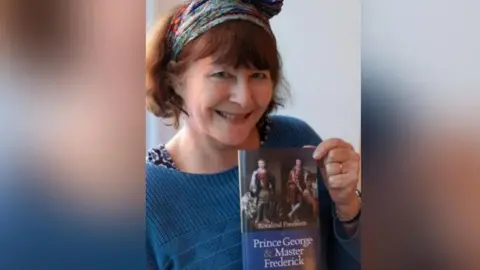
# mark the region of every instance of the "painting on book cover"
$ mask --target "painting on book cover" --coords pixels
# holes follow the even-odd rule
[[[264,149],[248,151],[240,151],[239,156],[240,180],[242,226],[244,231],[254,231],[296,229],[314,227],[318,226],[318,200],[317,165],[312,157],[313,149],[302,148],[298,149]]]

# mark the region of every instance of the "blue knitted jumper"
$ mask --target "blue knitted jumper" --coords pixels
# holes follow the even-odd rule
[[[210,174],[194,174],[160,166],[147,162],[146,167],[146,220],[148,257],[151,269],[199,269],[206,270],[229,269],[242,269],[242,258],[240,222],[240,202],[238,176],[238,166],[222,172]],[[360,252],[359,229],[352,238],[347,238],[342,226],[334,217],[332,203],[323,181],[319,179],[318,183],[322,242],[321,247],[322,269],[360,269]],[[302,147],[306,145],[318,145],[322,140],[309,125],[298,119],[286,116],[271,116],[268,138],[261,147],[274,148]]]

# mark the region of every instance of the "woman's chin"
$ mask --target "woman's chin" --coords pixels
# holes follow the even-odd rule
[[[218,134],[218,135],[213,137],[221,144],[230,147],[237,147],[242,148],[242,146],[245,145],[246,140],[247,142],[248,136],[249,134],[233,134],[227,135],[229,134],[222,135]]]

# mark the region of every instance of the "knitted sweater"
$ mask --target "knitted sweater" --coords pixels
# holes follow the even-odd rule
[[[147,163],[146,168],[146,221],[148,257],[152,269],[242,269],[242,258],[240,222],[240,202],[238,176],[238,166],[222,172],[210,174],[197,174],[187,173]],[[318,183],[322,242],[321,255],[324,265],[321,269],[360,269],[360,248],[359,229],[352,238],[347,238],[341,224],[333,218],[333,205],[323,181],[319,179]],[[302,147],[306,145],[318,145],[322,140],[309,125],[298,119],[286,116],[272,116],[269,137],[261,147],[275,148]]]

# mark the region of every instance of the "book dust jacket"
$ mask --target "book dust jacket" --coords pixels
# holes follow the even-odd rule
[[[321,265],[319,261],[320,246],[320,236],[318,207],[317,166],[312,157],[313,149],[301,148],[293,149],[264,149],[239,151],[239,186],[240,192],[243,269],[282,269],[315,270]]]

